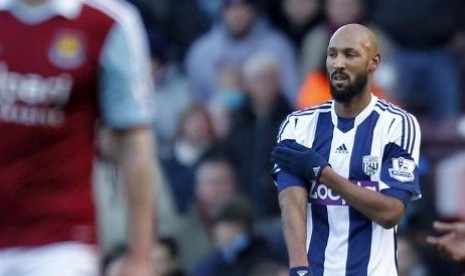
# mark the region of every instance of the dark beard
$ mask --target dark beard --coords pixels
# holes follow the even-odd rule
[[[350,102],[353,98],[362,93],[367,83],[368,78],[368,74],[364,73],[360,73],[355,76],[355,79],[353,83],[349,83],[349,84],[346,88],[340,89],[339,89],[332,84],[331,79],[330,82],[331,94],[334,100],[341,103],[346,103]]]

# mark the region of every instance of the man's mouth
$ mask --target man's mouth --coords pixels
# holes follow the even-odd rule
[[[331,76],[331,80],[333,84],[337,85],[338,84],[343,84],[349,81],[349,76],[347,74],[341,73],[333,73]]]

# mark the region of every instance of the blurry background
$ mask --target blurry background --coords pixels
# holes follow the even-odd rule
[[[392,101],[416,115],[423,130],[420,167],[423,198],[410,204],[405,217],[398,229],[399,265],[401,276],[440,275],[459,275],[460,268],[443,260],[425,244],[424,236],[432,233],[431,222],[436,219],[450,221],[465,220],[465,53],[465,0],[371,0],[133,0],[144,18],[151,48],[153,76],[156,82],[153,128],[157,136],[162,188],[157,192],[160,245],[153,254],[163,275],[221,275],[211,269],[216,265],[232,275],[287,275],[287,258],[280,226],[277,193],[269,174],[271,166],[269,154],[274,144],[280,123],[291,111],[327,101],[330,96],[324,65],[328,40],[336,29],[347,23],[360,23],[369,26],[379,37],[382,65],[375,75],[374,94]],[[100,215],[100,235],[108,266],[125,249],[124,204],[111,156],[111,142],[103,130],[100,136],[101,151],[95,178]]]

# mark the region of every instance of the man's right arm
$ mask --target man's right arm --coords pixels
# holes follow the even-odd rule
[[[294,186],[283,189],[279,194],[279,200],[282,216],[282,223],[284,234],[289,256],[290,267],[296,267],[309,266],[306,249],[307,229],[306,223],[307,221],[307,212],[308,192],[305,188],[298,186]]]

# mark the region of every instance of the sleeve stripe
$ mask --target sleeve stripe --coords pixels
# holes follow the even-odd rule
[[[289,123],[290,119],[290,118],[292,114],[288,115],[281,125],[279,130],[277,138],[278,142],[282,141],[281,140],[281,136],[284,130]]]
[[[416,131],[415,124],[410,114],[403,110],[385,102],[379,100],[380,107],[384,107],[387,111],[402,117],[402,136],[403,138],[400,146],[404,149],[410,154],[412,154],[416,134],[415,131]]]
[[[410,123],[411,121],[412,127],[412,133],[411,144],[407,151],[410,155],[412,155],[414,148],[416,140],[416,130],[415,123],[411,115],[409,113],[408,116]]]

